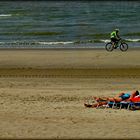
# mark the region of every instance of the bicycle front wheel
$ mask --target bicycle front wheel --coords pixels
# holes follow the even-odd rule
[[[124,42],[123,41],[120,45],[120,50],[123,51],[127,51],[128,49],[128,44]]]
[[[106,44],[105,49],[110,52],[113,51],[114,48],[112,42],[110,42]]]

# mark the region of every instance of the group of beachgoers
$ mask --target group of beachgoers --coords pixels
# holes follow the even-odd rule
[[[97,102],[93,104],[87,103],[85,101],[84,106],[87,107],[94,108],[107,105],[109,101],[110,102],[119,103],[123,101],[126,102],[132,102],[137,103],[135,102],[140,102],[140,94],[138,90],[130,92],[126,93],[123,93],[125,92],[120,93],[114,97],[93,97],[91,98]]]

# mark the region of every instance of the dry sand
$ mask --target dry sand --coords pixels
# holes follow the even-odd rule
[[[123,52],[116,50],[110,53],[103,50],[1,50],[0,53],[0,138],[136,138],[140,139],[139,129],[140,130],[139,122],[140,123],[139,111],[135,111],[110,109],[90,109],[83,106],[84,99],[93,96],[113,96],[120,92],[124,91],[125,92],[140,89],[140,50],[128,50],[127,52]]]

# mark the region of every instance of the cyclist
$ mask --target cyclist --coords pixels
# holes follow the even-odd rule
[[[119,33],[119,29],[115,29],[115,30],[111,32],[110,36],[111,40],[113,42],[113,46],[115,50],[117,47],[117,45],[120,39]]]

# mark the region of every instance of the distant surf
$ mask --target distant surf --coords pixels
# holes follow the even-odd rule
[[[8,17],[12,16],[12,14],[0,14],[0,17]]]
[[[107,39],[102,39],[100,40],[90,40],[74,41],[60,41],[56,42],[40,41],[15,41],[0,42],[0,48],[104,48],[105,44],[111,40]],[[133,47],[140,47],[139,45],[140,39],[126,39],[125,42],[127,42],[130,48]]]
[[[48,48],[64,47],[62,48],[76,47],[89,48],[104,47],[106,43],[110,41],[110,33],[116,28],[120,29],[120,37],[130,44],[130,47],[140,47],[140,10],[140,2],[136,1],[88,1],[19,1],[1,1],[0,22],[0,48],[35,48],[39,47]]]

